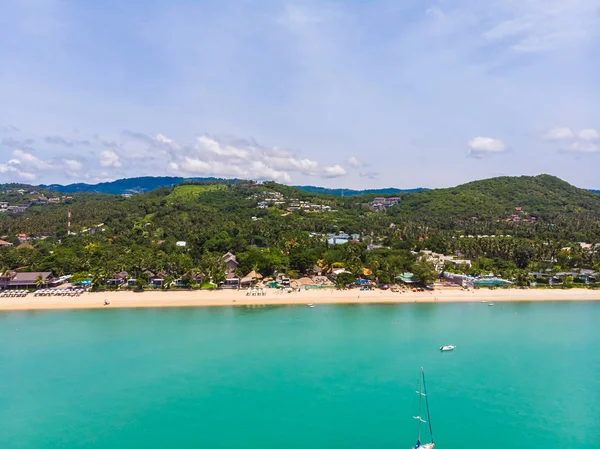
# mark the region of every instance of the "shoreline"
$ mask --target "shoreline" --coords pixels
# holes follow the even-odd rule
[[[267,290],[267,296],[247,296],[245,290],[197,291],[150,291],[140,292],[124,291],[102,292],[88,292],[76,297],[53,296],[49,297],[36,297],[32,296],[12,298],[0,298],[0,311],[23,310],[34,310],[138,308],[188,307],[248,306],[326,304],[382,304],[427,303],[443,302],[447,303],[488,302],[541,302],[564,301],[600,301],[600,290],[576,289],[562,290],[520,289],[493,290],[481,289],[468,291],[454,288],[443,288],[431,291],[419,292],[406,291],[399,293],[379,290],[369,291],[351,290],[335,291],[304,290],[297,292],[279,294],[276,290]],[[104,299],[110,300],[110,305],[104,306]]]

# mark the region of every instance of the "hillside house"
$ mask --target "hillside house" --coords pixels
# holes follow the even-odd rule
[[[222,256],[223,260],[225,263],[227,267],[228,271],[235,271],[237,268],[239,264],[236,259],[235,255],[234,255],[230,252],[228,252]]]
[[[372,200],[369,204],[373,209],[378,210],[384,210],[399,203],[401,198],[395,197],[377,197]]]
[[[0,247],[5,247],[12,246],[13,244],[9,242],[2,240],[0,240]]]
[[[222,258],[226,266],[226,278],[224,286],[226,288],[238,288],[240,279],[235,272],[237,269],[239,264],[237,261],[235,256],[230,252],[228,252],[222,256]]]
[[[26,211],[28,209],[29,205],[18,205],[16,206],[9,206],[7,207],[7,211],[15,213],[22,213]]]

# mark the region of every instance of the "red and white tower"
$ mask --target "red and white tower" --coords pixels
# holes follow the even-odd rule
[[[68,221],[67,226],[68,224],[68,235],[71,235],[71,210],[72,209],[68,208]]]

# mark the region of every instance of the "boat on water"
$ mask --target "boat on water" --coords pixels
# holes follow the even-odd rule
[[[315,307],[315,304],[311,303],[306,305],[308,305],[308,307],[313,308]]]
[[[452,345],[445,345],[440,347],[440,351],[450,351],[454,350],[456,346]]]
[[[418,415],[413,417],[418,423],[417,441],[413,449],[434,449],[435,445],[432,430],[428,400],[425,382],[424,370],[421,367],[419,383],[419,390],[415,392],[419,395]],[[422,424],[428,424],[429,432],[429,443],[422,443],[421,438],[421,432]],[[424,402],[427,420],[422,418],[423,408],[423,404]]]
[[[488,306],[494,306],[494,303],[489,303]]]

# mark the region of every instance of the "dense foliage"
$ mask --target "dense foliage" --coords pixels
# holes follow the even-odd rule
[[[472,267],[448,266],[448,270],[467,272],[471,274],[490,273],[522,279],[528,271],[600,268],[600,196],[574,187],[552,176],[497,178],[467,184],[453,188],[401,194],[402,202],[386,212],[375,212],[367,205],[374,195],[340,197],[303,191],[271,182],[258,185],[250,182],[225,182],[203,181],[162,188],[127,198],[103,194],[76,193],[69,202],[30,207],[26,213],[0,215],[0,234],[14,246],[0,248],[0,269],[49,270],[58,275],[69,273],[91,274],[97,280],[125,270],[139,279],[146,270],[171,276],[190,277],[201,272],[218,282],[224,275],[222,256],[228,250],[237,256],[240,275],[255,269],[265,276],[281,270],[295,277],[310,272],[316,264],[326,271],[335,266],[343,267],[354,277],[367,277],[388,284],[404,271],[412,271],[424,284],[432,281],[432,267],[415,254],[424,249],[472,260]],[[280,192],[286,203],[259,210],[256,205],[267,193]],[[338,245],[327,243],[327,236],[341,233],[360,234],[362,241]],[[303,201],[329,207],[331,211],[313,210],[287,210],[293,201]],[[516,207],[522,208],[522,217],[537,216],[537,221],[506,221],[506,217],[514,214]],[[46,237],[20,246],[16,234]],[[72,235],[67,235],[66,211],[69,206],[72,212]]]
[[[492,220],[503,218],[513,214],[516,207],[520,207],[530,215],[550,221],[573,215],[587,215],[598,219],[600,212],[600,196],[592,192],[577,188],[555,177],[546,175],[531,177],[502,177],[473,182],[447,189],[437,189],[419,192],[408,196],[392,210],[392,215],[401,218],[409,218],[420,215],[443,225],[445,221],[463,220],[473,218]]]

